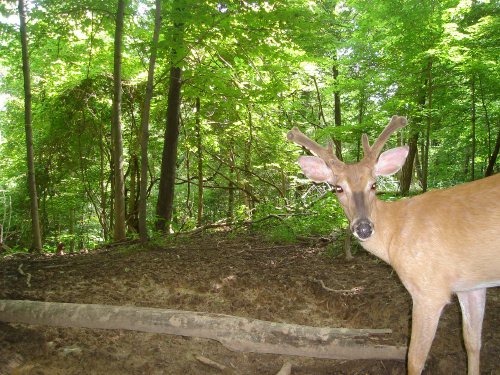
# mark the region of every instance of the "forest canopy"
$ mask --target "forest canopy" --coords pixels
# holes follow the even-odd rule
[[[333,141],[338,156],[349,163],[362,157],[361,134],[366,132],[372,140],[394,114],[408,117],[409,125],[388,143],[410,145],[409,173],[380,182],[380,190],[393,196],[413,194],[481,178],[499,171],[497,157],[500,145],[500,69],[500,22],[498,2],[486,0],[344,0],[271,0],[267,1],[153,0],[9,1],[0,2],[0,191],[1,243],[17,248],[33,248],[32,204],[27,165],[26,97],[30,99],[34,173],[41,239],[45,250],[53,250],[61,242],[73,251],[107,242],[139,237],[143,217],[142,235],[207,229],[260,231],[273,238],[283,239],[301,235],[321,235],[346,226],[340,208],[326,186],[314,185],[302,176],[295,160],[305,151],[285,140],[287,131],[296,126],[323,145]],[[21,8],[25,12],[28,71],[22,48]],[[28,94],[25,83],[28,76],[32,87]]]

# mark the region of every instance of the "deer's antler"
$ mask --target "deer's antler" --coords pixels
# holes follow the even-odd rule
[[[407,123],[407,119],[402,116],[398,116],[394,115],[391,119],[389,123],[379,136],[372,146],[369,145],[368,136],[365,134],[362,135],[362,143],[364,152],[364,156],[363,160],[375,163],[383,147],[391,135],[393,133],[399,129],[404,127]]]
[[[304,134],[296,127],[294,127],[288,132],[287,136],[288,140],[292,141],[295,143],[304,147],[325,161],[327,165],[341,167],[344,163],[337,158],[333,151],[333,143],[329,141],[328,147],[324,147],[309,138]]]

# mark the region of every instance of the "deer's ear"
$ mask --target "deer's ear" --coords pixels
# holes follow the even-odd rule
[[[400,170],[404,163],[408,154],[409,150],[408,146],[402,146],[404,147],[399,147],[383,152],[379,157],[377,162],[375,166],[375,176],[389,176],[395,173]]]
[[[332,171],[326,164],[322,159],[314,156],[299,156],[298,162],[302,170],[306,177],[307,177],[315,182],[327,182],[331,184],[335,184],[335,179],[334,175]]]

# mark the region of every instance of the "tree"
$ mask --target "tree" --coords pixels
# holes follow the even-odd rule
[[[113,91],[112,122],[111,130],[112,136],[112,146],[114,186],[114,240],[119,241],[124,240],[126,236],[125,203],[125,191],[123,167],[123,146],[121,118],[122,85],[121,81],[122,61],[122,48],[123,30],[125,6],[125,0],[118,0],[118,4],[116,16],[116,24],[114,44],[114,58]]]
[[[27,157],[28,179],[28,184],[30,200],[32,231],[32,239],[33,237],[32,250],[39,252],[42,248],[42,241],[39,221],[38,202],[36,183],[34,157],[32,122],[32,104],[31,81],[26,22],[26,13],[24,0],[19,0],[18,5],[20,24],[20,32],[22,51],[22,60],[24,84],[25,108],[24,107],[25,117],[25,133]]]
[[[179,122],[181,98],[182,74],[182,69],[180,65],[182,61],[183,32],[184,26],[182,20],[183,14],[183,0],[175,0],[172,5],[173,31],[173,45],[171,55],[171,60],[167,114],[166,125],[162,158],[160,179],[156,213],[157,214],[156,229],[160,231],[165,232],[171,229],[171,225],[174,202],[175,182],[177,164],[177,149],[179,133]]]
[[[142,110],[141,125],[141,163],[140,186],[139,213],[139,235],[142,242],[146,241],[148,237],[147,232],[147,209],[148,153],[149,131],[150,107],[153,94],[153,84],[157,50],[161,24],[161,0],[155,0],[155,17],[153,37],[151,45],[151,54],[149,62],[148,77],[144,102]]]

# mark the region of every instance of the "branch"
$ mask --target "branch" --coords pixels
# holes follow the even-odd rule
[[[392,333],[387,329],[358,329],[314,327],[258,320],[218,314],[128,306],[119,306],[7,300],[0,300],[0,320],[13,323],[36,324],[63,327],[80,327],[96,329],[120,329],[212,339],[218,341],[231,350],[260,353],[267,353],[336,359],[381,359],[404,360],[406,355],[406,348],[380,344],[380,337],[373,337]]]

